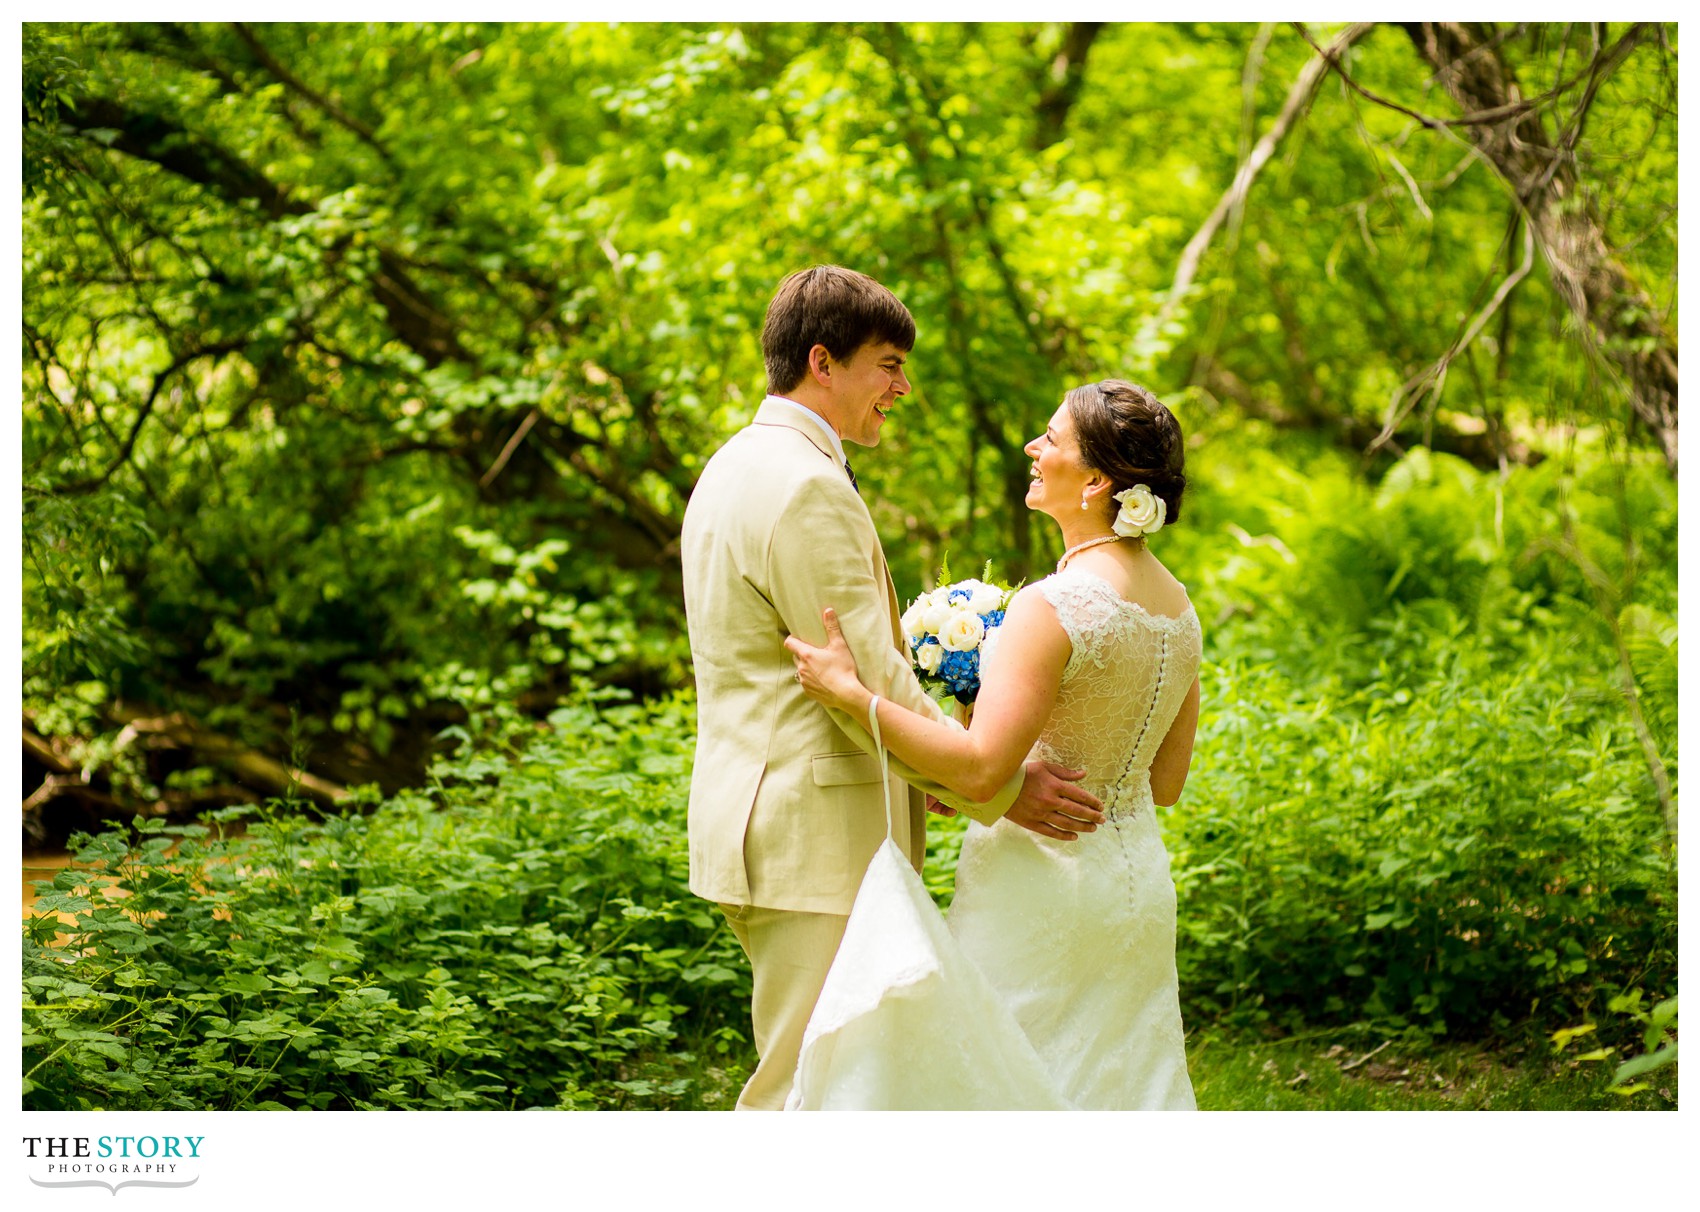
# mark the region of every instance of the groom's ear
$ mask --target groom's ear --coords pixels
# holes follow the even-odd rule
[[[809,351],[809,370],[816,378],[824,384],[830,377],[830,353],[823,344],[816,343]]]

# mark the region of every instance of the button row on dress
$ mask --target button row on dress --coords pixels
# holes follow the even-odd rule
[[[1154,809],[1154,803],[1147,771],[1141,771],[1127,782],[1113,787],[1105,798],[1105,815],[1108,820],[1118,820],[1133,817],[1141,808]]]

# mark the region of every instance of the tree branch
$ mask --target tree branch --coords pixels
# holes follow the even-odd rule
[[[529,410],[492,464],[478,481],[480,487],[486,487],[508,462],[515,450],[539,418],[539,410],[534,407]]]
[[[1371,455],[1388,441],[1415,403],[1424,387],[1429,387],[1431,405],[1438,402],[1451,362],[1472,343],[1515,288],[1533,270],[1534,240],[1531,227],[1521,224],[1524,247],[1523,261],[1505,277],[1485,307],[1469,320],[1461,333],[1440,357],[1402,384],[1390,403],[1382,429],[1364,450],[1365,456]],[[1519,225],[1514,215],[1512,234],[1516,231]]]
[[[192,749],[200,756],[226,768],[244,780],[274,794],[288,795],[299,789],[322,806],[330,807],[350,794],[345,788],[203,727],[181,711],[162,716],[152,716],[144,709],[115,707],[110,714],[124,725],[115,742],[115,749],[121,749],[144,736],[156,744]]]
[[[1009,306],[1032,348],[1054,365],[1057,361],[1055,341],[1048,338],[1031,316],[1038,308],[1024,298],[1002,243],[992,226],[990,208],[980,191],[970,185],[967,195],[991,262]],[[875,47],[894,67],[904,68],[927,104],[933,124],[950,147],[953,159],[960,162],[964,159],[961,149],[949,132],[949,125],[942,116],[942,102],[919,64],[909,65],[903,62],[896,48],[913,47],[900,24],[888,23],[886,27],[890,37],[884,45]],[[1054,332],[1061,332],[1061,326],[1047,322],[1044,326]],[[915,153],[919,141],[910,138],[911,152]]]
[[[69,755],[60,752],[50,739],[42,736],[26,726],[22,730],[22,747],[24,752],[49,770],[59,774],[70,774],[76,771],[77,765]]]
[[[58,487],[55,491],[67,495],[87,493],[105,485],[118,470],[130,460],[140,432],[151,414],[163,386],[170,377],[202,357],[218,357],[242,349],[245,340],[231,340],[193,349],[177,356],[165,367],[155,373],[150,390],[138,410],[131,427],[118,452],[106,469],[97,476]]]
[[[1578,321],[1577,331],[1586,355],[1623,385],[1633,417],[1655,434],[1672,474],[1677,470],[1678,378],[1676,344],[1648,294],[1613,253],[1593,207],[1576,176],[1574,145],[1600,82],[1645,37],[1646,25],[1635,25],[1609,47],[1596,50],[1585,73],[1588,89],[1555,146],[1536,112],[1503,123],[1471,125],[1470,135],[1517,201],[1549,267],[1553,286]],[[1461,109],[1468,113],[1494,112],[1519,90],[1512,70],[1479,26],[1423,22],[1403,27]]]
[[[77,131],[115,130],[117,134],[110,146],[131,156],[155,164],[234,203],[258,201],[270,217],[310,214],[316,207],[291,196],[289,191],[212,141],[163,116],[127,107],[106,98],[84,97],[64,119]],[[449,360],[468,362],[474,360],[460,342],[457,326],[433,304],[409,273],[401,257],[394,250],[379,247],[377,272],[371,279],[372,290],[395,334],[431,367]]]
[[[682,521],[659,511],[634,489],[618,469],[598,467],[585,456],[584,447],[596,445],[594,441],[565,424],[534,426],[531,432],[535,440],[564,459],[568,464],[593,483],[609,498],[622,507],[626,518],[651,543],[658,554],[673,551],[680,535]]]
[[[1377,425],[1373,420],[1352,416],[1318,416],[1293,410],[1257,394],[1252,387],[1225,366],[1211,361],[1200,371],[1199,386],[1213,398],[1229,402],[1246,415],[1258,418],[1282,430],[1317,432],[1327,435],[1338,447],[1360,454],[1377,433]],[[1435,423],[1425,435],[1396,435],[1383,444],[1382,449],[1395,456],[1403,452],[1401,436],[1414,445],[1417,441],[1433,450],[1454,455],[1483,470],[1500,469],[1506,462],[1530,465],[1543,461],[1543,456],[1489,424],[1479,433]]]
[[[386,164],[394,165],[390,153],[377,139],[372,128],[350,114],[330,99],[307,85],[292,73],[264,46],[246,23],[232,21],[231,26],[265,68],[289,89],[306,100],[371,147]]]
[[[183,178],[207,188],[229,201],[256,200],[270,217],[310,213],[313,208],[290,197],[288,190],[213,142],[158,114],[132,109],[103,97],[80,96],[71,110],[62,114],[60,119],[77,131],[110,130],[117,132],[109,146],[139,159],[149,161]]]
[[[1372,23],[1359,23],[1350,26],[1335,38],[1319,57],[1308,62],[1297,76],[1277,117],[1240,165],[1231,183],[1202,225],[1184,248],[1166,298],[1155,316],[1143,326],[1142,339],[1155,340],[1161,333],[1191,285],[1205,251],[1230,213],[1243,203],[1253,182],[1297,119],[1308,106],[1328,68],[1330,55],[1336,55],[1368,34],[1374,28]]]
[[[1338,61],[1339,53],[1319,46],[1302,23],[1293,22],[1294,27],[1312,48],[1328,59],[1328,65],[1352,91],[1377,105],[1408,116],[1429,129],[1439,131],[1451,127],[1463,127],[1497,123],[1531,113],[1551,103],[1585,77],[1591,75],[1600,57],[1595,56],[1589,67],[1534,98],[1505,103],[1452,118],[1440,118],[1424,114],[1369,91],[1350,76]]]

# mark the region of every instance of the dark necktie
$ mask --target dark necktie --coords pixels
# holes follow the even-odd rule
[[[859,489],[858,482],[850,463],[846,457],[844,464],[844,468],[848,476],[853,489],[859,494]]]

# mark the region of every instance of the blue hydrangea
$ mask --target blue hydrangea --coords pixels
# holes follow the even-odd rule
[[[979,683],[980,654],[977,650],[972,652],[950,652],[946,654],[938,670],[938,676],[949,691],[964,703],[972,702],[977,694]]]

